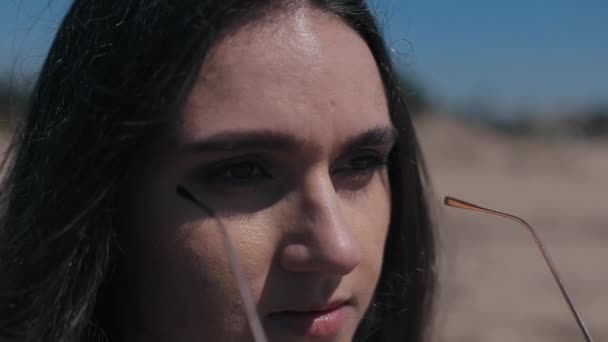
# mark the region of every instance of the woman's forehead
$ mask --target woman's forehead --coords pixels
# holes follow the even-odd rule
[[[384,90],[374,58],[364,41],[348,26],[336,17],[317,10],[305,8],[295,12],[279,16],[274,20],[265,20],[249,24],[222,41],[212,50],[203,66],[199,80],[195,85],[188,99],[182,119],[182,133],[188,136],[203,136],[238,128],[253,130],[305,131],[334,130],[359,132],[366,127],[390,124]]]

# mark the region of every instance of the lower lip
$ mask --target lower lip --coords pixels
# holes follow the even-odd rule
[[[310,338],[324,338],[336,335],[340,330],[344,324],[350,307],[346,305],[342,305],[326,311],[312,312],[292,312],[280,313],[270,316],[275,323],[283,330],[285,329]]]

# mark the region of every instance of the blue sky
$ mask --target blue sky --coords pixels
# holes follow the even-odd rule
[[[562,112],[585,106],[608,102],[608,1],[600,0],[521,0],[499,1],[465,0],[457,1],[411,0],[370,0],[384,28],[389,44],[400,67],[418,80],[433,97],[446,106],[456,106],[472,99],[481,100],[511,109],[523,108],[540,109],[546,112]],[[0,7],[0,71],[10,70],[20,75],[30,76],[41,64],[50,42],[69,1],[65,0],[2,0]]]

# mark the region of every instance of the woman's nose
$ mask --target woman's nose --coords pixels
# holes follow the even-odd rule
[[[312,272],[339,275],[346,275],[359,265],[361,261],[361,249],[355,235],[341,209],[340,196],[336,193],[331,181],[324,182],[321,178],[317,178],[303,187],[299,192],[300,199],[296,205],[293,226],[295,232],[294,237],[284,245],[280,255],[281,266],[286,270],[292,272]]]

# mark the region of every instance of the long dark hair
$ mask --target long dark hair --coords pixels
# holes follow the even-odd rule
[[[179,111],[208,50],[225,35],[249,21],[266,18],[273,10],[301,6],[313,6],[339,17],[364,39],[376,60],[386,91],[392,122],[400,133],[399,141],[390,158],[389,171],[392,193],[392,214],[381,275],[373,301],[356,334],[356,340],[377,341],[421,341],[428,323],[435,280],[434,263],[434,238],[425,196],[426,177],[412,122],[402,98],[385,45],[374,18],[363,0],[258,1],[242,0],[140,0],[118,1],[75,0],[60,27],[36,84],[26,116],[14,137],[13,147],[8,160],[2,194],[2,216],[0,237],[0,341],[79,341],[112,340],[111,305],[112,288],[119,280],[114,277],[120,257],[114,224],[117,187],[129,164],[140,155],[142,145],[159,138],[173,114]]]

